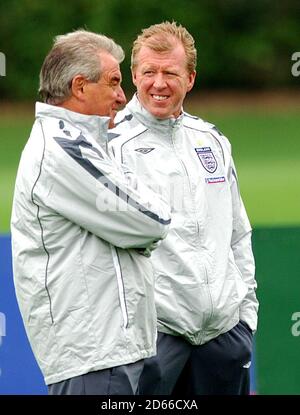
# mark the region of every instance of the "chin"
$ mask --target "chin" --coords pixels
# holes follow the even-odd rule
[[[166,119],[171,117],[171,114],[167,113],[164,113],[155,111],[153,113],[152,111],[152,115],[156,118],[161,119]]]
[[[151,106],[153,107],[149,107],[148,111],[155,117],[158,118],[168,118],[169,116],[169,112],[162,108],[155,107]]]

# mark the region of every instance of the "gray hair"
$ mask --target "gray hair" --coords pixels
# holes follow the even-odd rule
[[[39,92],[44,102],[49,104],[56,105],[61,103],[71,96],[71,87],[73,78],[77,75],[81,75],[93,82],[97,82],[101,76],[101,66],[99,63],[99,52],[109,52],[120,64],[125,56],[123,49],[110,38],[101,34],[98,34],[84,30],[78,30],[71,33],[55,37],[53,46],[45,59],[40,72],[40,77]]]

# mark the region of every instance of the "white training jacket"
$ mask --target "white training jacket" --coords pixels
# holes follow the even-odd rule
[[[170,221],[170,210],[168,205],[136,179],[132,173],[117,166],[116,162],[110,159],[103,149],[107,143],[107,129],[109,118],[83,115],[59,107],[36,103],[36,119],[29,139],[22,154],[16,181],[11,224],[14,279],[17,297],[24,323],[33,351],[48,385],[89,372],[134,362],[154,355],[156,351],[156,318],[154,298],[154,277],[150,259],[141,254],[152,243],[166,236]]]
[[[158,330],[169,334],[184,336],[191,344],[200,345],[231,329],[240,320],[244,320],[252,330],[256,330],[258,304],[255,292],[256,287],[254,262],[251,245],[251,228],[239,192],[236,172],[231,155],[231,147],[229,141],[211,124],[185,113],[177,118],[161,120],[155,118],[141,106],[136,95],[117,116],[115,128],[109,132],[110,149],[118,162],[123,163],[136,172],[140,178],[157,192],[167,196],[172,207],[172,223],[166,238],[153,253],[151,257],[156,276],[156,303],[158,318]]]

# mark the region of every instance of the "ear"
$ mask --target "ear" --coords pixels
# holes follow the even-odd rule
[[[131,74],[132,72],[132,81],[135,86],[136,86],[136,70],[132,69]]]
[[[83,98],[85,87],[88,82],[82,75],[76,75],[72,80],[71,88],[72,94],[75,97],[80,100],[84,99]]]
[[[193,72],[189,74],[188,86],[187,87],[187,92],[191,91],[192,87],[193,88],[196,76],[196,71],[193,71]]]

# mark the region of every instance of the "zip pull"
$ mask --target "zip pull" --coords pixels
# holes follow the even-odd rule
[[[110,245],[111,249],[114,267],[116,272],[119,295],[119,298],[122,316],[123,318],[123,329],[125,332],[128,326],[128,315],[125,295],[124,284],[121,270],[119,258],[116,248],[112,245]]]

